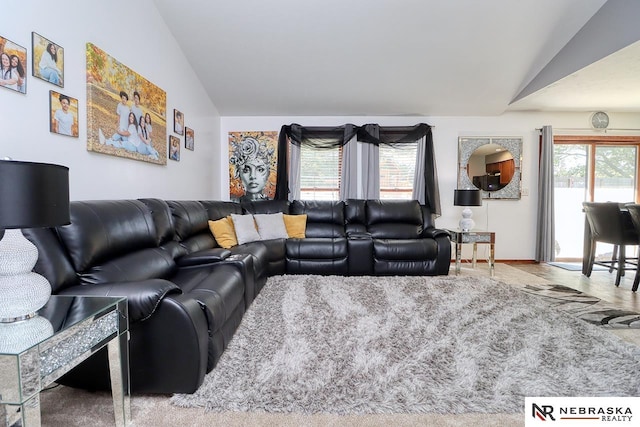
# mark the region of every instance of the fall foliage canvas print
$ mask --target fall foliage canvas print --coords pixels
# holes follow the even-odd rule
[[[244,132],[229,132],[229,163],[230,185],[230,199],[237,202],[263,200],[272,200],[275,195],[277,171],[277,153],[278,131],[246,131]]]
[[[144,78],[91,43],[86,43],[87,81],[87,149],[91,151],[164,165],[167,163],[166,100],[166,92]]]

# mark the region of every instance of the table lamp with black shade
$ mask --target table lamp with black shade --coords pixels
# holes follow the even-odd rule
[[[0,326],[4,336],[8,330],[23,331],[27,328],[31,334],[43,333],[42,328],[52,328],[48,322],[36,322],[32,320],[46,320],[37,316],[36,312],[46,304],[51,294],[51,287],[46,278],[32,271],[38,259],[38,250],[23,234],[20,229],[58,226],[69,223],[69,168],[59,165],[8,160],[0,160]]]
[[[482,206],[482,197],[480,189],[456,189],[454,192],[454,206],[464,206],[465,208],[462,212],[462,217],[459,223],[459,227],[462,231],[467,232],[473,229],[476,224],[472,218],[472,212],[470,206]]]

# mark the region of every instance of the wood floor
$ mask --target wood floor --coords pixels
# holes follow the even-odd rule
[[[633,282],[635,271],[631,270],[626,271],[625,275],[621,280],[619,288],[614,285],[616,272],[610,273],[607,271],[593,271],[590,277],[586,277],[579,271],[571,271],[543,263],[518,263],[508,262],[510,266],[520,269],[528,273],[536,275],[552,282],[567,286],[615,304],[619,308],[631,310],[640,312],[640,291],[633,293],[631,289]]]

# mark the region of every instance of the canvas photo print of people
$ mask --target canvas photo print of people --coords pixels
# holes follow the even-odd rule
[[[174,135],[170,135],[169,138],[169,159],[177,161],[180,161],[180,139]]]
[[[276,181],[278,131],[246,131],[244,132],[229,132],[229,163],[230,185],[230,199],[237,202],[263,200],[271,200],[275,197]]]
[[[167,163],[166,100],[166,92],[103,51],[92,43],[86,43],[87,67],[87,149],[91,151],[164,165]]]
[[[184,114],[180,111],[176,109],[174,109],[174,132],[179,135],[184,135]]]
[[[64,50],[61,46],[32,31],[32,56],[33,60],[32,75],[60,87],[64,87]]]
[[[26,93],[27,77],[27,52],[25,48],[5,38],[0,36],[0,86],[24,94]]]
[[[185,127],[185,148],[189,150],[194,151],[195,136],[194,131],[194,130],[188,127]]]
[[[50,91],[50,132],[57,133],[63,135],[75,137],[79,137],[78,120],[78,100],[69,96],[60,93],[55,91]]]

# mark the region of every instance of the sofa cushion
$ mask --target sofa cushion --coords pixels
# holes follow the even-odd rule
[[[288,238],[306,238],[305,230],[306,232],[307,214],[297,215],[288,215],[284,214],[283,218]]]
[[[208,221],[209,227],[218,245],[224,248],[228,249],[238,244],[234,227],[233,221],[231,220],[231,216],[228,216],[215,221],[210,220]]]
[[[238,244],[242,244],[258,240],[260,240],[260,236],[255,226],[253,215],[239,215],[231,214],[231,216],[235,231]]]
[[[269,214],[255,214],[253,215],[261,240],[266,240],[282,238],[287,238],[288,234],[283,217],[283,215],[280,211],[279,213]]]

